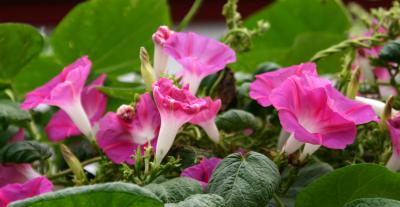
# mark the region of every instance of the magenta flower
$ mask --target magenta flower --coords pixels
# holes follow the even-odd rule
[[[214,101],[209,97],[204,98],[207,102],[207,109],[204,110],[200,112],[196,115],[190,120],[190,123],[198,125],[202,127],[212,141],[216,143],[219,143],[220,139],[219,138],[219,131],[215,123],[215,118],[219,111],[221,106],[221,100],[219,99],[215,101]]]
[[[0,164],[0,187],[2,187],[8,184],[15,183],[23,183],[27,181],[40,176],[31,166],[30,164],[13,164],[9,163],[11,164]]]
[[[172,34],[165,44],[165,52],[171,56],[183,66],[183,70],[177,75],[183,79],[181,81],[182,85],[189,84],[189,89],[192,94],[196,94],[198,88],[202,79],[207,76],[217,72],[225,68],[226,65],[236,61],[235,52],[230,48],[228,46],[213,39],[190,32],[189,33],[181,32],[177,32]]]
[[[272,72],[267,72],[256,76],[256,80],[250,84],[250,90],[249,94],[251,98],[257,101],[262,106],[266,107],[271,105],[270,96],[272,90],[279,86],[289,77],[294,75],[298,75],[307,74],[317,76],[317,71],[315,63],[305,63],[280,69]]]
[[[182,171],[181,174],[182,177],[188,177],[198,181],[200,183],[204,190],[208,187],[207,186],[212,174],[222,159],[214,157],[212,158],[205,158],[202,160],[197,164],[187,168]]]
[[[160,163],[171,147],[180,127],[191,120],[201,111],[207,109],[208,105],[206,100],[197,98],[189,92],[187,85],[181,89],[173,85],[172,80],[162,78],[153,84],[153,96],[161,116],[161,125],[157,143],[156,154],[156,162]]]
[[[90,122],[83,108],[81,101],[81,93],[91,69],[91,63],[87,56],[84,56],[65,68],[62,72],[47,83],[42,86],[35,89],[27,94],[25,99],[21,106],[23,109],[30,109],[34,108],[40,104],[46,104],[59,107],[68,114],[68,115],[83,134],[90,138],[93,137],[93,134]]]
[[[14,201],[21,200],[32,197],[49,192],[51,192],[53,188],[53,184],[45,177],[41,176],[41,177],[36,178],[21,184],[19,183],[10,184],[0,188],[0,207],[5,207],[10,203]]]
[[[353,143],[356,135],[356,125],[378,120],[377,116],[369,105],[362,104],[356,101],[348,99],[342,95],[327,81],[314,76],[304,75],[300,76],[292,76],[288,78],[277,88],[273,90],[269,98],[274,107],[278,110],[279,116],[283,129],[292,133],[283,149],[289,155],[299,148],[303,143],[307,143],[302,155],[311,154],[321,146],[333,149],[343,149],[348,145]]]
[[[142,153],[145,147],[147,147],[149,142],[154,147],[157,140],[158,133],[160,126],[160,116],[154,103],[151,97],[147,92],[141,96],[139,101],[136,105],[136,109],[127,106],[123,106],[119,109],[117,114],[112,112],[107,113],[100,121],[99,126],[99,130],[97,134],[97,142],[100,147],[113,162],[119,164],[125,162],[132,165],[135,161],[130,158],[136,151],[139,144],[142,148]]]
[[[154,53],[154,68],[157,79],[158,79],[162,76],[161,75],[165,73],[167,68],[168,56],[165,52],[164,50],[164,46],[166,42],[169,38],[174,32],[171,30],[166,26],[160,26],[157,31],[153,34],[152,38],[155,46]]]
[[[92,128],[99,121],[106,109],[107,101],[107,97],[96,89],[97,86],[102,86],[107,75],[104,74],[100,76],[89,85],[83,89],[81,97],[82,102],[84,110],[90,121]],[[50,121],[46,127],[45,130],[50,140],[54,142],[61,141],[69,137],[73,136],[77,136],[81,134],[80,130],[78,128],[75,124],[69,117],[67,113],[62,110],[55,113]]]
[[[387,120],[387,124],[392,142],[392,146],[393,150],[392,155],[386,165],[386,167],[394,171],[398,171],[400,168],[400,116]]]

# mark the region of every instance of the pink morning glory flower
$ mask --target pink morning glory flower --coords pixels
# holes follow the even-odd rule
[[[225,68],[226,65],[236,61],[236,56],[234,51],[226,45],[215,40],[192,32],[174,32],[164,44],[165,52],[171,56],[183,66],[183,70],[179,72],[178,76],[182,78],[181,81],[182,85],[189,84],[189,89],[192,94],[196,94],[201,81],[205,77],[215,73]]]
[[[51,192],[53,188],[53,184],[45,177],[41,176],[41,177],[36,178],[21,184],[22,183],[19,183],[9,184],[0,188],[0,207],[6,207],[10,202],[21,200],[32,197],[49,192]]]
[[[188,177],[198,181],[200,183],[204,190],[208,187],[207,186],[212,174],[222,159],[214,157],[212,158],[205,158],[201,160],[198,164],[192,166],[185,169],[181,172],[181,176],[186,177]]]
[[[251,98],[255,100],[261,105],[265,107],[270,106],[271,102],[269,97],[273,89],[280,86],[287,78],[293,75],[298,75],[307,74],[317,76],[317,71],[315,63],[305,63],[284,68],[271,72],[267,72],[256,76],[256,80],[250,84],[250,90],[249,94]]]
[[[166,26],[160,26],[157,31],[153,34],[152,38],[155,46],[154,53],[154,68],[157,79],[159,79],[166,71],[168,59],[168,56],[164,50],[164,46],[169,37],[175,32],[171,30]]]
[[[93,133],[89,119],[86,114],[81,102],[81,93],[91,69],[91,63],[87,56],[84,56],[65,68],[61,73],[42,86],[35,89],[27,94],[24,101],[21,106],[24,109],[30,109],[34,108],[40,104],[45,104],[59,107],[68,114],[75,124],[84,135],[92,139],[94,133]]]
[[[216,125],[215,120],[216,116],[218,113],[221,107],[221,100],[219,99],[215,101],[213,101],[210,97],[206,97],[205,100],[206,100],[208,105],[206,109],[200,112],[196,115],[190,120],[190,123],[198,125],[202,127],[212,141],[218,144],[220,140],[219,135],[219,131]]]
[[[8,184],[15,183],[22,183],[32,179],[40,176],[31,166],[30,164],[15,164],[9,163],[11,164],[0,164],[0,187],[1,187]]]
[[[142,150],[150,144],[154,147],[157,140],[158,133],[160,126],[160,115],[149,93],[145,93],[140,98],[135,108],[125,105],[121,106],[117,113],[109,112],[100,120],[99,126],[99,130],[97,134],[97,142],[99,146],[113,162],[119,164],[125,162],[132,165],[135,161],[130,158],[136,151],[139,144],[142,148]]]
[[[341,94],[328,81],[315,76],[303,75],[301,76],[292,76],[288,78],[277,88],[273,90],[269,98],[274,107],[278,110],[279,116],[283,129],[292,133],[285,145],[283,149],[289,155],[299,148],[303,143],[307,143],[303,152],[303,157],[308,154],[311,154],[321,146],[333,149],[343,149],[348,145],[353,143],[356,135],[356,125],[378,120],[377,116],[370,106],[347,98]]]
[[[388,128],[392,142],[393,150],[392,155],[386,165],[386,167],[394,171],[398,171],[400,168],[400,116],[396,116],[391,119],[388,120],[387,123]]]
[[[162,78],[153,84],[153,96],[161,116],[161,125],[157,143],[156,154],[156,162],[161,164],[161,162],[171,147],[180,127],[191,120],[201,111],[207,109],[208,105],[206,100],[197,98],[188,91],[188,84],[181,89],[174,85],[172,80]]]
[[[84,110],[90,121],[92,127],[96,124],[102,116],[106,109],[107,101],[107,97],[96,89],[97,86],[102,86],[107,75],[104,74],[100,76],[89,85],[83,89],[81,97],[82,102]],[[77,136],[81,134],[80,130],[78,128],[65,111],[60,110],[54,114],[45,129],[46,132],[50,140],[54,142],[61,141],[69,137],[73,136]]]

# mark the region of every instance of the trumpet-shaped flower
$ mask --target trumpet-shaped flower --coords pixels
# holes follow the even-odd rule
[[[152,38],[155,46],[154,53],[154,68],[157,79],[161,77],[161,75],[165,73],[166,71],[167,64],[168,60],[168,55],[165,53],[164,48],[165,43],[174,32],[171,30],[166,26],[160,26],[157,31],[153,34]]]
[[[386,165],[388,168],[394,171],[398,171],[400,168],[400,116],[397,116],[387,121],[387,124],[392,142],[393,150],[392,155]]]
[[[212,174],[222,159],[214,157],[212,158],[205,158],[201,160],[198,164],[192,166],[185,169],[181,172],[181,176],[186,177],[188,177],[198,181],[204,189],[206,189]]]
[[[193,33],[176,32],[171,35],[165,43],[165,52],[171,56],[183,66],[183,70],[177,75],[183,79],[181,81],[182,85],[189,84],[189,89],[192,94],[196,93],[202,79],[207,76],[217,72],[225,68],[226,65],[236,61],[235,52],[230,48],[228,46],[213,39]]]
[[[202,127],[209,137],[213,142],[217,143],[220,141],[219,136],[219,132],[215,122],[215,118],[221,107],[221,100],[219,99],[215,101],[213,101],[210,97],[206,97],[205,100],[206,100],[208,105],[207,109],[204,110],[199,113],[190,120],[191,123],[196,124]]]
[[[262,106],[266,107],[271,105],[270,96],[272,90],[279,86],[289,77],[294,75],[298,75],[307,74],[317,76],[317,71],[315,63],[304,63],[302,64],[288,67],[284,68],[271,72],[267,72],[256,76],[256,80],[250,84],[250,90],[249,94],[251,98],[257,101]]]
[[[161,116],[161,125],[157,143],[156,154],[156,161],[160,163],[171,147],[180,127],[191,120],[201,111],[207,109],[208,105],[206,100],[197,98],[189,92],[187,85],[181,89],[174,85],[173,84],[172,80],[162,78],[153,84],[153,94],[156,104]]]
[[[118,111],[118,113],[108,112],[100,121],[99,126],[99,130],[97,134],[97,142],[100,147],[113,162],[119,164],[125,162],[132,165],[135,161],[130,158],[136,151],[139,144],[142,148],[142,153],[145,146],[146,148],[149,143],[154,147],[157,140],[156,140],[160,126],[160,116],[154,103],[151,97],[147,92],[141,96],[139,101],[136,105],[135,109],[131,107],[123,105]]]
[[[283,82],[280,87],[276,88],[269,97],[273,105],[278,111],[280,120],[283,128],[287,131],[293,133],[284,147],[284,151],[289,154],[295,151],[305,142],[311,145],[306,145],[304,153],[309,154],[313,153],[320,145],[333,149],[343,149],[354,141],[356,133],[356,125],[379,120],[370,105],[363,104],[345,97],[332,86],[329,81],[324,80],[314,76],[303,75],[301,76],[292,76]]]
[[[65,68],[61,73],[42,86],[35,89],[27,94],[24,101],[21,106],[23,109],[30,109],[35,107],[42,103],[45,104],[59,107],[68,114],[80,131],[88,137],[93,137],[93,134],[90,122],[83,108],[81,101],[81,93],[91,69],[91,63],[88,57],[84,56]]]
[[[0,188],[0,207],[5,207],[10,203],[14,201],[21,200],[42,194],[52,191],[53,187],[53,184],[46,178],[42,176],[37,178],[36,178],[21,184],[22,183],[16,183],[7,185]]]
[[[94,126],[99,121],[106,109],[107,101],[107,97],[96,89],[97,86],[102,86],[106,77],[107,76],[103,74],[95,80],[89,85],[83,89],[81,97],[82,102],[84,110],[89,119],[92,126]],[[68,137],[80,135],[80,132],[78,128],[65,111],[61,110],[55,113],[45,129],[48,136],[51,141],[62,141]]]

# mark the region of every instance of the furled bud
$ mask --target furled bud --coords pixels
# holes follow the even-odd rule
[[[141,74],[144,81],[146,85],[147,90],[150,91],[151,91],[152,86],[153,82],[155,82],[156,79],[155,74],[153,68],[150,63],[150,59],[148,53],[144,47],[141,47],[140,50],[141,69]]]
[[[130,105],[121,105],[117,110],[117,116],[119,117],[125,121],[129,122],[133,120],[135,113],[135,109]]]
[[[356,96],[359,88],[359,81],[361,73],[360,68],[357,67],[351,77],[350,83],[348,85],[347,90],[347,94],[346,94],[348,98],[355,99]]]
[[[81,185],[85,183],[87,180],[87,179],[82,166],[80,162],[77,158],[70,150],[66,145],[62,144],[61,145],[61,151],[64,158],[64,159],[75,176],[75,182],[77,185]]]

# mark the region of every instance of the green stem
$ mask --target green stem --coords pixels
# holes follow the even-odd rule
[[[285,207],[285,205],[278,195],[275,193],[273,193],[273,197],[276,203],[277,207]]]
[[[201,5],[203,1],[204,0],[195,0],[195,1],[192,6],[188,13],[185,16],[176,29],[177,32],[184,30],[190,22],[194,16],[197,12]]]
[[[343,51],[347,49],[352,47],[357,48],[368,48],[372,46],[377,44],[382,38],[387,38],[387,36],[382,34],[377,34],[371,37],[362,37],[354,39],[351,39],[345,40],[341,42],[326,49],[320,51],[315,54],[310,60],[310,61],[315,62],[321,59]],[[370,43],[368,44],[363,42],[370,41]]]
[[[48,176],[48,179],[56,179],[56,178],[64,176],[69,174],[73,172],[72,171],[71,169],[67,169],[62,171],[61,171],[55,174],[51,175]],[[85,166],[99,161],[103,158],[101,157],[95,157],[93,158],[92,158],[88,160],[81,162],[82,166]]]
[[[28,132],[32,137],[33,138],[38,141],[41,140],[41,134],[39,132],[33,119],[32,118],[32,122],[31,120],[27,125],[26,128]]]
[[[216,81],[213,84],[210,89],[210,90],[209,94],[212,98],[214,94],[216,90],[216,89],[222,80],[225,74],[225,70],[222,70],[219,74],[218,72],[218,77]]]

